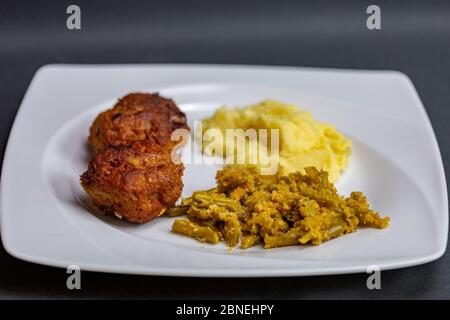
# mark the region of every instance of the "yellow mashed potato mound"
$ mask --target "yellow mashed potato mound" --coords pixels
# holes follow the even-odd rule
[[[266,100],[259,103],[241,108],[229,108],[224,106],[215,111],[213,116],[202,121],[202,149],[205,154],[226,156],[227,140],[220,141],[211,138],[212,129],[218,129],[226,137],[226,129],[268,129],[268,143],[262,143],[258,139],[254,141],[247,139],[243,148],[237,139],[231,147],[236,156],[243,155],[247,164],[267,165],[267,159],[258,154],[254,154],[257,149],[249,147],[252,143],[270,150],[270,129],[279,129],[279,174],[284,175],[297,171],[304,172],[305,167],[315,167],[320,170],[327,171],[331,182],[336,182],[342,173],[349,165],[349,157],[351,153],[351,141],[331,125],[316,121],[310,112],[301,110],[298,106],[273,100]],[[251,163],[249,159],[255,159]]]

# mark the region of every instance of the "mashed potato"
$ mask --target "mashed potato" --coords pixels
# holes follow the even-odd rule
[[[256,154],[255,144],[259,147],[271,149],[271,129],[278,129],[279,139],[279,173],[285,175],[297,171],[304,172],[303,168],[312,166],[328,172],[330,181],[335,183],[343,171],[348,167],[351,150],[351,141],[330,125],[316,121],[310,113],[299,109],[296,105],[284,103],[272,100],[267,100],[260,103],[240,108],[231,109],[225,106],[218,109],[213,116],[202,121],[202,151],[209,155],[218,155],[225,156],[227,148],[230,148],[230,140],[224,139],[220,141],[211,137],[214,132],[220,131],[225,138],[227,129],[268,129],[268,143],[261,141],[260,136],[255,140],[247,139],[240,142],[236,139],[231,145],[235,155],[245,157],[246,163],[257,164],[267,164],[267,160],[260,153]]]

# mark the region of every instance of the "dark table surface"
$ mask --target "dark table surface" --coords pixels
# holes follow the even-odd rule
[[[166,1],[80,1],[0,1],[0,154],[2,159],[12,123],[23,96],[35,72],[40,66],[50,63],[207,63],[275,65],[368,69],[390,69],[402,71],[412,79],[431,119],[441,150],[445,168],[450,166],[450,1],[375,1],[381,8],[381,30],[367,30],[366,25],[366,8],[372,1],[311,1],[304,3],[297,1],[181,1],[177,3]],[[117,275],[86,272],[82,274],[82,290],[70,291],[66,288],[66,270],[31,264],[11,257],[0,246],[0,299],[48,298],[221,298],[330,299],[351,298],[377,299],[404,298],[450,298],[450,254],[446,254],[437,261],[416,267],[382,272],[382,290],[368,290],[366,285],[367,274],[331,276],[253,279],[204,279]],[[66,7],[74,2],[81,7],[82,30],[70,31],[66,28]]]

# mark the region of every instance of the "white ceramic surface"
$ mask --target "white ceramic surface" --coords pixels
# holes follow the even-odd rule
[[[377,265],[383,270],[422,264],[437,259],[444,253],[447,241],[448,213],[446,184],[441,157],[433,131],[423,106],[410,80],[403,74],[391,71],[362,71],[277,67],[195,65],[50,65],[40,69],[35,76],[21,105],[10,136],[4,160],[1,183],[1,235],[4,247],[12,255],[27,261],[61,267],[76,263],[83,270],[156,275],[232,277],[292,276],[364,272],[369,265]],[[89,155],[86,143],[89,127],[98,112],[112,106],[115,99],[133,91],[158,92],[174,99],[187,115],[190,124],[210,114],[222,104],[241,106],[268,98],[294,103],[312,112],[317,119],[331,123],[355,141],[350,167],[337,184],[338,190],[346,195],[353,190],[361,190],[366,194],[373,208],[391,217],[391,226],[385,230],[363,229],[316,247],[290,247],[267,250],[257,247],[229,251],[225,245],[208,245],[170,232],[172,219],[161,218],[144,225],[132,225],[104,216],[93,207],[79,185],[79,176],[86,168]],[[213,186],[217,165],[186,164],[183,197],[196,190]],[[183,156],[186,162],[193,151],[186,149]]]

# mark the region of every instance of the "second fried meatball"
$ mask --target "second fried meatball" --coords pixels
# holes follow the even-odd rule
[[[114,146],[122,144],[128,144],[135,141],[148,140],[158,144],[163,145],[170,141],[171,133],[175,130],[181,128],[190,130],[186,123],[185,113],[181,112],[173,100],[162,97],[159,94],[131,93],[120,99],[113,108],[100,113],[95,120],[91,127],[88,142],[95,151],[110,146]]]
[[[102,149],[93,156],[89,163],[87,171],[82,174],[80,179],[82,187],[90,196],[96,206],[107,214],[113,214],[128,221],[139,223],[145,223],[164,213],[166,209],[174,205],[181,194],[183,185],[182,176],[184,168],[183,164],[177,164],[172,161],[170,145],[162,146],[156,145],[149,141],[139,141],[128,146],[124,145]]]

